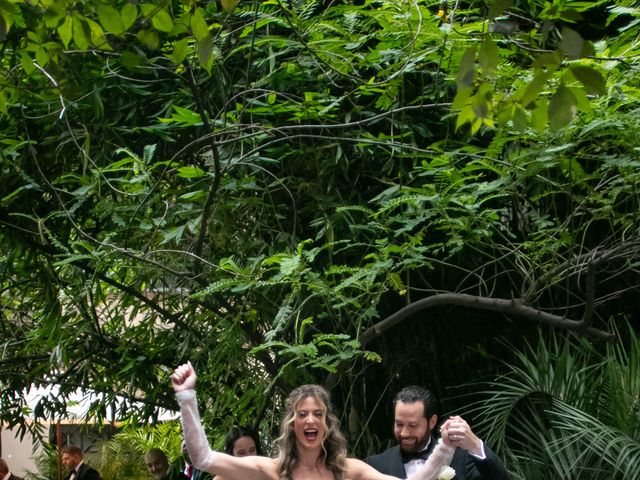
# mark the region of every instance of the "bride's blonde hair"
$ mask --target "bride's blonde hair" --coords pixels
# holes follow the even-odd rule
[[[292,391],[285,403],[285,413],[281,425],[280,435],[277,440],[278,450],[277,462],[279,469],[279,479],[284,480],[292,480],[292,474],[299,461],[299,457],[294,429],[293,427],[295,419],[297,405],[306,398],[313,397],[321,403],[325,411],[324,420],[325,433],[322,439],[322,460],[325,466],[334,473],[334,480],[344,480],[345,476],[347,450],[346,441],[339,428],[339,421],[333,412],[328,391],[321,386],[312,384],[298,387]]]

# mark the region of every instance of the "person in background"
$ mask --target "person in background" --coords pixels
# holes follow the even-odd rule
[[[0,458],[0,480],[23,480],[23,478],[15,475],[10,472],[7,462],[2,458]]]
[[[394,398],[394,435],[399,444],[379,454],[368,458],[364,461],[382,473],[405,479],[427,461],[436,442],[433,432],[438,420],[435,397],[426,389],[416,385],[403,388]],[[450,465],[455,471],[455,480],[508,480],[509,476],[501,461],[480,438],[475,435],[465,420],[457,415],[446,420],[448,440],[456,449]],[[443,437],[446,431],[441,430]]]
[[[152,448],[144,455],[144,462],[149,472],[154,480],[189,480],[183,472],[171,467],[167,456],[160,448]]]
[[[235,457],[241,457],[255,455],[263,456],[258,434],[252,429],[246,426],[233,426],[229,431],[226,438],[224,452]]]
[[[101,480],[101,476],[95,469],[84,463],[84,457],[82,449],[78,446],[74,445],[70,445],[62,449],[62,462],[69,472],[64,480]]]
[[[189,480],[209,480],[213,477],[208,473],[198,469],[193,466],[186,447],[186,442],[183,440],[181,444],[181,451],[183,458],[185,462],[185,467],[183,470],[183,472]]]

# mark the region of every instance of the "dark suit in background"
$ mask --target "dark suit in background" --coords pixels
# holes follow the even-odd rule
[[[188,463],[183,471],[188,480],[211,480],[212,476],[210,473],[197,469]]]
[[[79,464],[74,471],[69,473],[65,478],[65,480],[71,480],[72,475],[75,473],[72,480],[101,480],[100,474],[95,469],[84,463]]]
[[[6,461],[2,458],[0,458],[0,480],[2,480],[8,473],[8,480],[23,480],[23,478],[10,473],[9,467]]]

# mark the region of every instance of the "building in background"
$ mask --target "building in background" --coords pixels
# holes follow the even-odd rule
[[[119,422],[113,418],[109,418],[103,424],[84,420],[89,407],[95,399],[92,395],[78,391],[71,399],[76,405],[69,407],[67,418],[43,421],[37,422],[44,441],[52,445],[78,445],[85,452],[92,451],[92,447],[101,441],[110,439],[119,430]],[[5,458],[12,473],[21,477],[27,476],[38,471],[36,461],[44,453],[44,449],[40,441],[27,432],[21,440],[18,428],[10,429],[3,423],[0,427],[0,457]],[[31,410],[43,396],[50,396],[55,387],[48,389],[32,389],[27,396],[27,403]],[[169,420],[177,418],[175,413],[162,411],[159,420]],[[31,418],[27,422],[34,422]]]

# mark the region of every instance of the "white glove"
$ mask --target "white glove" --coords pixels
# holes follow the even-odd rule
[[[176,398],[180,407],[183,433],[190,459],[194,467],[200,470],[213,473],[214,459],[216,452],[211,450],[208,440],[202,427],[200,418],[195,389],[187,390],[176,392]]]
[[[440,438],[433,451],[424,464],[417,469],[414,473],[409,476],[407,480],[436,480],[443,466],[449,466],[456,448],[446,445]]]

